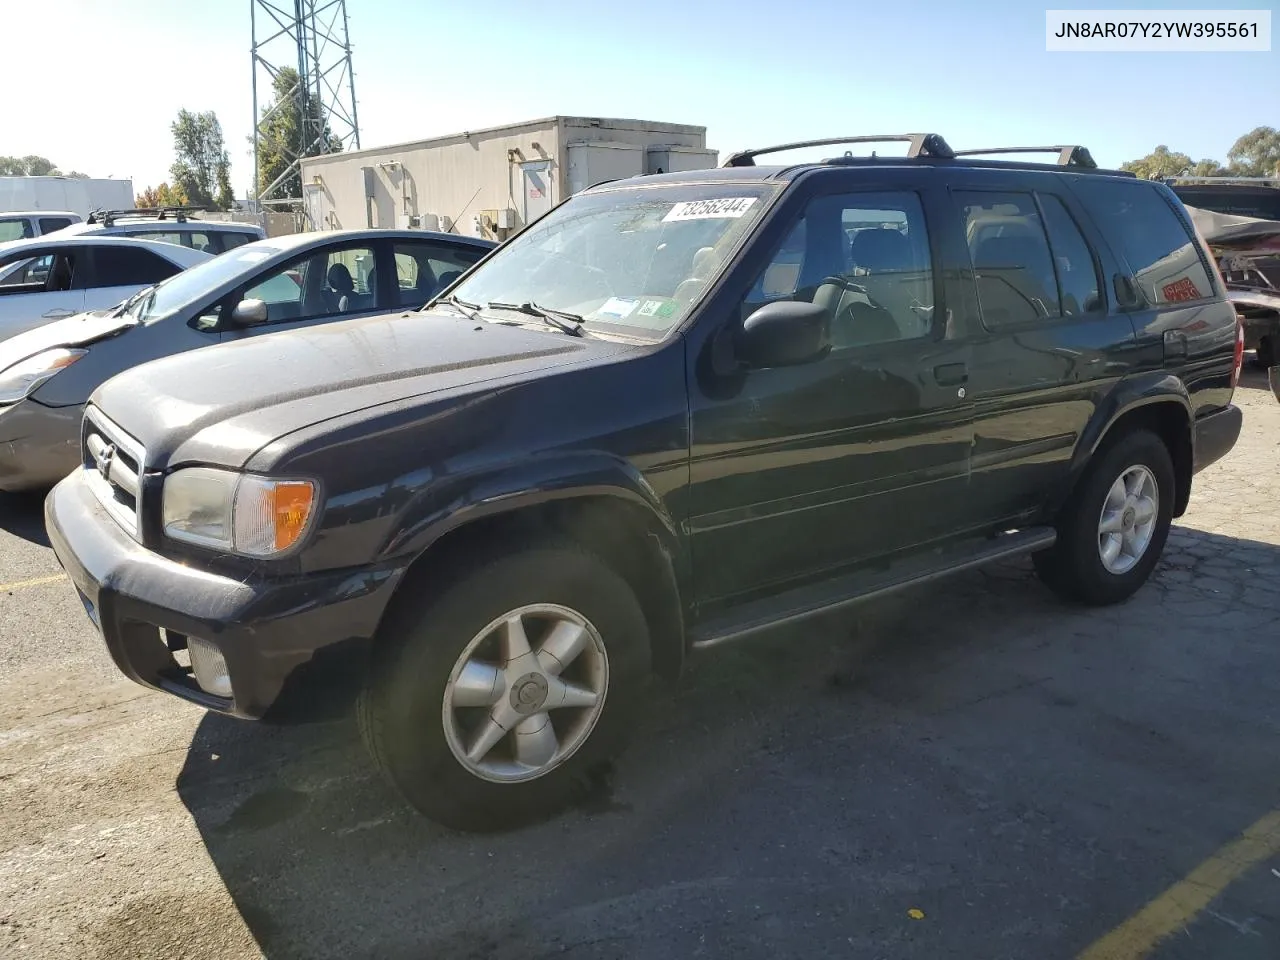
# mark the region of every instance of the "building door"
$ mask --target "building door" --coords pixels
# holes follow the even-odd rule
[[[539,217],[552,208],[550,161],[529,161],[521,164],[523,187],[522,195],[523,201],[522,217],[526,225]]]

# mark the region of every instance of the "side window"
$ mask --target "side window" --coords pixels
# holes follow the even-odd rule
[[[250,234],[228,231],[218,231],[215,239],[220,241],[220,246],[215,246],[210,252],[225,251],[258,240],[256,236]]]
[[[461,246],[451,247],[443,244],[412,241],[397,241],[393,249],[396,274],[398,306],[420,306],[453,281],[483,256],[485,251]]]
[[[781,299],[809,301],[821,305],[830,313],[833,348],[840,348],[925,337],[933,327],[934,283],[929,244],[922,205],[916,193],[894,191],[823,196],[813,199],[786,235],[774,257],[754,283],[743,307],[743,317],[764,303]]]
[[[131,238],[149,240],[155,242],[159,242],[168,243],[174,245],[184,245],[183,235],[175,231],[129,231],[125,235]]]
[[[1213,288],[1198,247],[1187,227],[1154,185],[1137,180],[1129,182],[1099,178],[1082,178],[1074,187],[1101,229],[1114,241],[1148,302],[1153,305],[1206,298],[1213,295]]]
[[[266,274],[245,291],[244,299],[260,299],[267,303],[269,324],[327,316],[340,316],[375,309],[377,305],[373,251],[364,247],[344,247],[336,250],[326,250],[294,260]]]
[[[1098,275],[1090,249],[1077,224],[1060,198],[1050,194],[1041,194],[1040,198],[1058,277],[1062,316],[1077,316],[1102,309]]]
[[[0,243],[19,239],[30,238],[35,234],[30,221],[25,218],[9,218],[0,220]]]
[[[993,330],[1062,316],[1054,265],[1044,228],[1031,193],[958,192],[954,196],[964,216],[966,238],[973,264],[983,324]]]
[[[212,255],[221,252],[221,249],[215,245],[215,241],[209,233],[192,231],[185,233],[183,240],[184,244],[196,250],[208,253]]]
[[[180,272],[179,267],[149,251],[122,246],[101,246],[93,248],[93,270],[83,283],[78,276],[75,281],[77,286],[98,287],[133,286],[149,286]]]
[[[48,234],[64,228],[71,225],[72,221],[67,218],[41,218],[39,222],[42,234]]]
[[[37,291],[43,289],[53,263],[54,254],[46,254],[42,256],[25,259],[19,258],[0,267],[0,288],[8,287],[31,286]],[[34,292],[33,290],[13,292]]]

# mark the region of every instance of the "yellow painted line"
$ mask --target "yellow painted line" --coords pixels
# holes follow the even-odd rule
[[[1140,911],[1079,954],[1077,960],[1138,960],[1147,956],[1165,938],[1186,926],[1235,880],[1262,861],[1280,852],[1280,809],[1263,817],[1244,831],[1240,837],[1223,847],[1198,866],[1181,881],[1169,888]]]
[[[57,574],[4,584],[0,584],[0,591],[6,592],[28,587],[32,587],[59,581],[66,579],[66,573]]]

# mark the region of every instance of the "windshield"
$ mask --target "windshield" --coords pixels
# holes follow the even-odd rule
[[[518,235],[450,294],[488,311],[489,304],[529,304],[582,317],[588,330],[615,328],[621,333],[657,339],[678,325],[776,195],[776,186],[696,184],[629,188],[575,196]]]
[[[251,269],[259,266],[278,252],[276,247],[249,245],[223,254],[176,274],[136,296],[129,302],[125,314],[138,322],[147,323],[161,320],[198,301],[203,300],[232,282]]]

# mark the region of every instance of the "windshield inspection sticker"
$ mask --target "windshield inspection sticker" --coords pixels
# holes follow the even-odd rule
[[[757,198],[751,197],[739,197],[708,200],[677,202],[664,218],[662,222],[669,222],[702,219],[739,218],[750,210]]]
[[[601,306],[597,312],[599,316],[606,317],[625,318],[635,311],[638,303],[637,299],[612,297]]]

